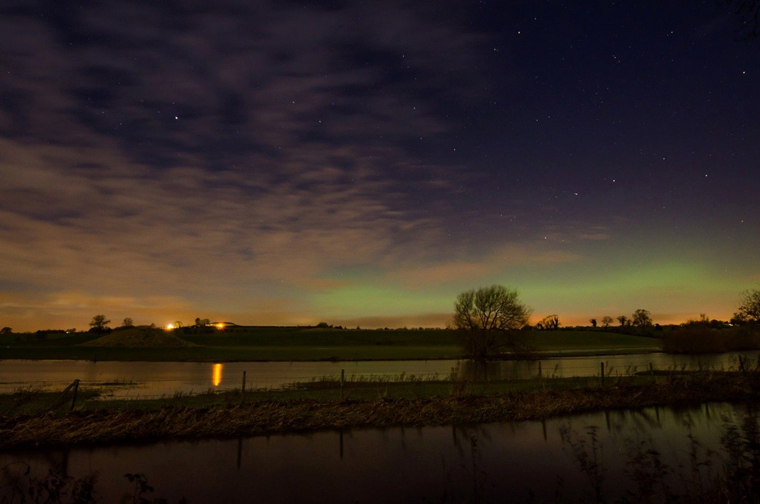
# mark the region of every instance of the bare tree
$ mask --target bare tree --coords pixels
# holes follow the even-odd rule
[[[740,296],[740,304],[737,311],[732,319],[732,323],[737,323],[739,324],[755,322],[754,323],[760,322],[760,289],[753,289],[743,292]]]
[[[129,317],[127,317],[123,319],[123,321],[122,326],[128,328],[134,327],[133,319]]]
[[[105,315],[99,314],[92,318],[92,320],[89,324],[92,330],[97,331],[104,331],[108,329],[108,325],[111,321],[106,319]]]
[[[560,325],[559,317],[556,313],[551,315],[548,315],[541,320],[538,324],[545,330],[557,330]]]
[[[174,328],[181,328],[183,325],[184,324],[180,321],[175,321],[174,326]]]
[[[738,39],[747,39],[760,37],[760,0],[717,0],[719,5],[724,5],[733,7],[737,15],[742,17],[741,25],[737,30]]]
[[[653,324],[651,314],[648,310],[642,309],[637,309],[632,316],[631,322],[633,326],[642,327],[651,327]]]
[[[453,324],[462,336],[463,344],[469,356],[476,359],[483,359],[497,355],[507,349],[517,353],[526,353],[532,349],[526,333],[518,331],[527,324],[532,310],[518,300],[518,292],[498,285],[463,292],[457,298],[453,320]]]
[[[629,321],[628,317],[624,315],[622,315],[617,317],[618,322],[619,322],[621,327],[628,325]]]
[[[602,319],[602,327],[604,328],[608,328],[613,322],[613,318],[609,316],[604,316]]]
[[[596,328],[597,326],[597,319],[595,318],[591,318],[589,322],[590,322],[593,328]]]

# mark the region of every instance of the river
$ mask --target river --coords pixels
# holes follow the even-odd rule
[[[330,376],[338,377],[343,369],[348,380],[363,377],[414,376],[424,378],[448,378],[452,373],[470,380],[491,380],[526,379],[537,376],[540,365],[543,376],[569,377],[599,375],[602,361],[611,376],[648,370],[651,363],[655,369],[689,368],[738,369],[738,353],[693,356],[654,353],[615,356],[565,357],[533,361],[496,361],[478,365],[470,361],[438,360],[315,362],[232,362],[228,363],[80,361],[72,360],[0,360],[0,393],[8,393],[23,387],[51,390],[63,389],[75,379],[81,380],[83,386],[101,386],[108,383],[108,396],[115,398],[144,398],[166,396],[183,393],[229,390],[241,387],[243,372],[246,372],[247,388],[280,388],[296,382],[305,382]],[[755,362],[760,354],[756,351],[743,354]]]
[[[0,467],[9,468],[4,484],[30,466],[33,476],[44,476],[48,470],[78,478],[96,476],[95,492],[106,502],[117,502],[130,488],[125,473],[142,473],[155,491],[150,497],[160,497],[176,503],[183,495],[190,503],[296,502],[365,503],[402,502],[525,502],[531,492],[540,500],[552,501],[558,492],[570,501],[592,499],[592,478],[582,471],[571,446],[560,433],[564,429],[574,433],[569,439],[586,442],[587,453],[597,455],[604,472],[600,487],[607,498],[615,498],[638,488],[631,477],[633,456],[649,448],[657,449],[661,462],[676,471],[666,479],[674,491],[683,491],[690,477],[690,451],[694,446],[687,437],[692,434],[704,447],[696,449],[700,458],[707,457],[704,449],[720,449],[720,437],[728,424],[741,424],[750,406],[715,403],[687,409],[662,408],[592,413],[542,421],[501,423],[470,426],[376,429],[193,442],[170,442],[137,446],[131,445],[53,449],[37,449],[0,454]],[[595,429],[598,445],[594,451],[588,432]]]

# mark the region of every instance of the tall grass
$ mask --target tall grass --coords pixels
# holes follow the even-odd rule
[[[629,439],[622,453],[615,455],[626,457],[626,475],[634,485],[625,495],[614,499],[609,497],[605,483],[606,470],[603,459],[603,444],[599,440],[594,427],[588,427],[585,433],[573,430],[569,424],[563,425],[560,430],[565,452],[588,481],[593,498],[584,500],[597,502],[636,503],[747,503],[760,501],[760,424],[756,407],[750,404],[740,425],[726,421],[720,441],[720,450],[706,449],[694,434],[689,433],[689,457],[688,464],[672,466],[665,462],[663,454],[650,439],[635,442]],[[554,502],[566,502],[557,497]]]

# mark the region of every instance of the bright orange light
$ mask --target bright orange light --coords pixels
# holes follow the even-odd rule
[[[222,371],[223,365],[221,364],[214,364],[213,367],[213,373],[212,378],[213,384],[216,388],[217,387],[219,386],[222,380]]]
[[[166,330],[172,330],[176,327],[172,324],[167,324],[166,326]]]
[[[223,323],[220,323],[216,324],[216,326],[218,329],[224,329],[225,325]]]

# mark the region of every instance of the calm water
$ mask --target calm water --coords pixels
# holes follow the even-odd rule
[[[561,438],[559,429],[566,425],[583,435],[588,427],[597,426],[601,461],[607,472],[602,486],[607,497],[620,496],[634,486],[626,475],[626,464],[636,443],[642,442],[659,450],[668,466],[689,465],[689,433],[693,433],[706,448],[719,449],[719,439],[727,421],[741,424],[747,405],[712,404],[690,409],[649,409],[580,415],[540,422],[516,422],[463,427],[442,427],[409,429],[363,430],[197,442],[174,442],[154,445],[31,451],[0,454],[0,466],[23,470],[30,464],[34,474],[44,475],[49,469],[79,478],[96,474],[96,491],[108,502],[116,502],[129,488],[123,474],[141,472],[155,489],[154,497],[162,497],[176,503],[184,495],[191,504],[218,502],[353,502],[366,503],[399,502],[481,502],[524,502],[531,490],[541,499],[552,499],[560,487],[569,499],[591,498],[591,486]],[[684,489],[677,474],[672,482],[676,490]]]
[[[179,393],[203,392],[210,389],[223,390],[241,387],[243,370],[247,375],[247,387],[279,388],[295,382],[302,382],[329,376],[337,377],[344,368],[347,377],[388,376],[408,375],[445,378],[453,372],[471,379],[523,379],[537,376],[539,363],[535,361],[505,361],[476,365],[470,361],[444,360],[418,361],[325,362],[238,362],[221,364],[174,362],[134,362],[46,361],[0,360],[0,393],[12,392],[20,387],[32,386],[36,388],[61,389],[78,378],[86,385],[122,382],[109,388],[114,397],[151,397]],[[600,362],[605,361],[608,371],[615,375],[647,370],[651,362],[658,369],[686,366],[693,367],[700,366],[729,369],[738,367],[738,353],[701,356],[675,356],[659,353],[653,354],[595,357],[579,357],[541,360],[543,374],[563,377],[600,375]],[[759,352],[744,354],[753,359],[758,359]]]

